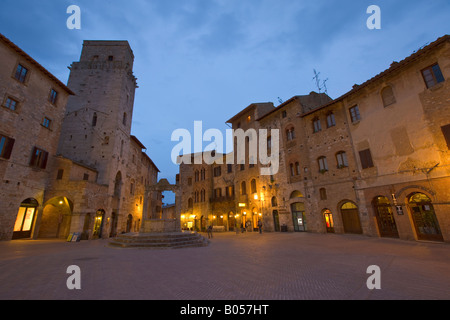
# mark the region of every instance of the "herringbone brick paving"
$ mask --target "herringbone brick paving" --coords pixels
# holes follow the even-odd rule
[[[83,241],[76,243],[49,240],[0,242],[0,299],[56,299],[187,300],[288,300],[317,299],[350,300],[373,299],[450,299],[450,244],[372,238],[356,235],[293,233],[259,233],[242,234],[228,233],[216,233],[208,247],[160,250],[138,249],[120,249],[108,247],[107,240]],[[66,285],[67,269],[72,264],[81,268],[81,290],[69,290]],[[381,269],[381,290],[369,290],[365,284],[369,276],[366,272],[369,265],[378,265]]]

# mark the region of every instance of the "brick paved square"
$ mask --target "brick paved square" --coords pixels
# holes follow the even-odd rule
[[[121,249],[109,247],[107,240],[87,241],[72,243],[61,241],[16,241],[0,243],[0,299],[26,300],[31,299],[72,300],[84,299],[101,300],[247,300],[285,300],[322,299],[332,300],[387,299],[450,299],[450,262],[449,245],[445,243],[417,242],[389,239],[372,238],[358,235],[346,235],[299,233],[260,233],[215,233],[209,246],[196,248],[158,250],[146,249]],[[65,284],[69,276],[66,272],[69,265],[79,265],[81,273],[81,290],[69,290]],[[368,290],[366,283],[370,275],[366,269],[371,265],[379,265],[381,273],[381,289]]]

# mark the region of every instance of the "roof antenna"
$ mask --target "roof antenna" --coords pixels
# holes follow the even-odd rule
[[[322,91],[322,89],[324,89],[324,93],[327,94],[327,88],[326,83],[328,80],[328,78],[321,83],[320,78],[319,79],[320,72],[317,72],[314,68],[314,75],[313,80],[315,80],[317,88],[320,94]]]

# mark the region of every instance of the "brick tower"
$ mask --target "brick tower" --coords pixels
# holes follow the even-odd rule
[[[87,166],[94,168],[98,171],[98,184],[114,185],[119,172],[126,172],[127,153],[129,148],[131,127],[135,90],[137,88],[136,79],[132,73],[134,57],[128,41],[84,41],[80,61],[72,63],[68,85],[76,94],[67,103],[67,113],[63,123],[58,151],[60,155]]]

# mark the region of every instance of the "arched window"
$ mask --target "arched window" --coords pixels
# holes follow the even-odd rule
[[[320,119],[316,117],[316,118],[313,119],[313,132],[315,133],[321,131],[321,124]]]
[[[241,183],[241,195],[246,195],[246,183],[247,182],[243,181]]]
[[[273,197],[272,197],[271,201],[272,207],[274,207],[278,206],[277,199],[275,196]]]
[[[320,194],[320,199],[323,200],[327,200],[327,196],[326,189],[324,188],[320,188],[319,192]]]
[[[290,196],[290,199],[297,198],[302,198],[304,197],[302,193],[300,191],[296,190],[292,192]]]
[[[94,113],[93,116],[92,122],[92,126],[95,127],[97,123],[97,113]]]
[[[327,114],[327,128],[328,128],[332,127],[336,125],[335,118],[334,114],[331,112]]]
[[[123,120],[122,123],[123,121],[123,125],[127,125],[127,115],[126,111],[123,115]]]
[[[194,199],[190,198],[188,200],[188,208],[193,208],[193,200]]]
[[[121,190],[122,180],[121,172],[119,171],[116,175],[116,177],[114,183],[114,196],[116,197],[120,197]]]
[[[386,86],[388,87],[383,88],[381,92],[381,95],[383,102],[384,107],[386,107],[392,104],[396,103],[396,101],[393,90],[391,86]]]
[[[195,171],[195,180],[196,182],[199,181],[199,171],[197,171],[199,170]]]
[[[253,179],[251,181],[251,193],[256,193],[257,191],[256,185],[256,181],[257,180]]]
[[[295,138],[295,134],[294,127],[291,127],[286,130],[286,135],[287,141],[290,141],[294,139]]]

